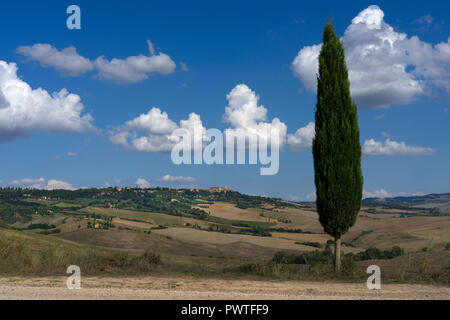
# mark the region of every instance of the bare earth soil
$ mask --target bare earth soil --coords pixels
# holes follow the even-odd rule
[[[82,288],[78,290],[67,290],[65,277],[24,278],[20,277],[10,277],[8,278],[0,278],[0,300],[11,299],[53,300],[76,299],[90,300],[95,299],[134,299],[147,300],[170,299],[181,300],[185,299],[202,300],[214,299],[221,300],[239,300],[243,299],[256,300],[295,300],[318,299],[353,300],[380,299],[441,299],[450,300],[450,287],[442,286],[399,284],[390,284],[382,285],[381,290],[368,290],[365,283],[335,283],[313,282],[279,281],[230,280],[218,279],[205,279],[172,277],[110,278],[82,277]]]

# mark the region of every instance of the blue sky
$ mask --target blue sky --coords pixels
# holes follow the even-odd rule
[[[34,90],[41,88],[51,94],[65,88],[69,93],[79,95],[82,112],[74,111],[80,104],[41,95],[30,102],[24,92],[2,93],[0,97],[0,121],[1,185],[49,187],[53,184],[68,187],[119,185],[134,185],[139,177],[153,185],[176,187],[226,185],[241,192],[300,200],[313,199],[314,187],[312,157],[307,138],[300,133],[300,152],[290,152],[289,136],[314,121],[315,100],[313,63],[308,63],[306,53],[315,54],[313,46],[321,43],[321,35],[326,19],[333,15],[337,34],[344,39],[349,67],[355,74],[352,91],[359,107],[361,142],[366,151],[362,161],[366,195],[388,196],[406,194],[450,192],[449,103],[450,84],[449,3],[444,1],[345,1],[299,1],[283,2],[245,1],[203,2],[103,1],[30,1],[25,4],[3,4],[0,14],[0,26],[6,33],[0,48],[0,60],[5,62],[0,70],[0,86],[22,81]],[[286,144],[280,155],[280,170],[275,176],[260,176],[259,165],[210,166],[172,165],[169,152],[147,152],[131,147],[132,137],[126,145],[112,142],[114,135],[121,132],[136,133],[138,137],[146,135],[125,124],[157,107],[177,125],[192,113],[199,115],[204,127],[225,130],[235,124],[224,121],[225,108],[230,104],[226,97],[240,84],[246,84],[246,97],[260,96],[256,107],[263,105],[267,112],[267,124],[277,117],[287,127]],[[76,3],[81,9],[81,30],[67,30],[66,7]],[[147,65],[142,70],[130,69],[127,58],[140,56]],[[124,68],[117,71],[110,62],[119,58]],[[17,78],[11,73],[12,63],[17,64]],[[72,46],[77,50],[73,55],[63,49]],[[150,52],[147,39],[154,45],[154,53]],[[160,64],[154,65],[151,57],[158,57]],[[2,107],[2,94],[7,104]],[[92,120],[82,117],[90,113]]]

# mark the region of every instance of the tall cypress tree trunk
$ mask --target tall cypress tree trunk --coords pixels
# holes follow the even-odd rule
[[[338,275],[340,273],[341,263],[341,239],[339,238],[335,238],[335,271]]]
[[[361,170],[361,149],[357,110],[356,104],[352,101],[344,48],[338,37],[330,20],[326,24],[323,34],[323,43],[319,58],[319,70],[317,90],[317,101],[315,119],[315,134],[313,142],[313,150],[316,191],[317,198],[316,203],[320,221],[325,231],[335,239],[335,270],[338,275],[341,265],[341,238],[355,223],[361,206],[363,186],[363,178]]]

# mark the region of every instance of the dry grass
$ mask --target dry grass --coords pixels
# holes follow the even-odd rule
[[[104,272],[120,272],[125,270],[131,274],[147,273],[153,271],[153,266],[160,263],[160,256],[153,253],[147,250],[138,254],[123,251],[113,250],[107,250],[93,247],[76,245],[50,236],[0,229],[0,273],[5,274],[36,275],[46,274],[51,275],[64,274],[69,265],[77,265],[87,274],[94,274]]]
[[[236,244],[211,243],[190,241],[186,239],[181,239],[157,233],[165,230],[153,230],[151,234],[147,234],[143,232],[137,232],[129,230],[100,230],[86,229],[77,232],[58,235],[58,237],[78,243],[99,247],[112,248],[136,251],[136,252],[144,250],[148,248],[175,263],[187,264],[204,263],[209,263],[202,258],[211,259],[221,257],[220,263],[224,264],[224,257],[231,258],[235,264],[244,261],[252,261],[255,259],[270,259],[277,250],[264,248],[249,244],[242,243]]]
[[[218,217],[223,219],[232,220],[244,221],[267,222],[272,222],[268,218],[262,217],[256,212],[249,210],[245,210],[238,208],[233,204],[227,203],[216,203],[207,206],[209,208],[197,207],[211,213],[212,216]]]

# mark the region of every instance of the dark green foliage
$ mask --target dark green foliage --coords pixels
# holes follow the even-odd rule
[[[404,250],[398,246],[394,246],[391,250],[387,250],[381,251],[380,249],[376,248],[369,248],[362,252],[355,254],[350,253],[344,256],[352,258],[356,261],[374,260],[391,259],[395,258],[404,254]]]
[[[292,233],[297,233],[310,234],[313,232],[308,231],[304,231],[301,229],[294,229],[276,228],[269,228],[268,231],[275,232]]]
[[[333,26],[329,20],[323,34],[323,45],[319,59],[319,69],[317,93],[317,108],[315,116],[315,137],[313,143],[313,150],[317,201],[316,202],[321,224],[324,228],[325,232],[338,239],[354,225],[361,205],[363,181],[361,170],[361,149],[358,122],[357,108],[350,95],[350,87],[343,46],[336,34]]]
[[[25,229],[29,230],[40,229],[44,229],[44,230],[56,228],[57,227],[53,224],[43,223],[36,223],[34,224],[32,223]]]
[[[294,254],[290,254],[282,251],[275,253],[275,254],[271,261],[280,264],[305,264],[313,266],[320,264],[331,264],[333,261],[333,254],[331,248],[327,244],[325,250],[319,251],[320,250],[302,253],[298,255]],[[343,261],[347,262],[349,269],[353,264],[353,262],[371,260],[393,259],[404,254],[404,250],[397,246],[395,246],[390,250],[386,250],[382,251],[377,248],[370,248],[362,252],[355,254],[350,253],[345,255]]]
[[[260,226],[252,226],[250,230],[248,232],[253,235],[257,236],[266,237],[271,237],[271,233],[265,229]],[[243,232],[244,234],[247,232]]]
[[[150,228],[150,230],[160,230],[167,229],[167,226],[162,225],[158,225],[158,226]]]
[[[243,221],[232,221],[231,225],[236,227],[249,228],[245,230],[240,230],[240,233],[260,236],[267,237],[271,237],[271,232],[270,234],[271,229],[266,228],[260,225],[259,223]]]
[[[59,229],[55,229],[51,230],[48,230],[40,231],[39,234],[49,235],[50,234],[56,234],[61,232],[61,230]]]
[[[285,252],[277,252],[274,256],[272,260],[273,262],[281,264],[304,264],[314,266],[320,264],[331,264],[333,260],[333,254],[330,248],[328,246],[326,249],[321,251],[317,250],[309,252],[302,253],[298,255],[293,254],[289,254]]]

